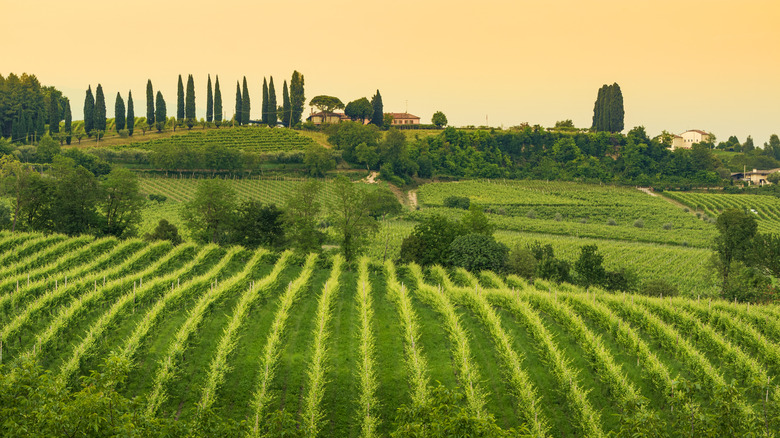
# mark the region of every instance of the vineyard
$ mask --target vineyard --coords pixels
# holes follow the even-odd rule
[[[166,138],[157,139],[143,142],[128,143],[127,148],[152,150],[184,147],[210,149],[218,146],[222,147],[238,149],[248,152],[258,152],[263,153],[297,151],[305,150],[309,146],[317,144],[314,140],[289,129],[279,129],[264,127],[245,127],[241,128],[228,128],[186,132]]]
[[[725,209],[732,208],[751,211],[755,213],[760,232],[769,233],[780,233],[780,201],[777,197],[764,195],[747,195],[719,194],[684,192],[665,192],[664,195],[688,206],[692,210],[715,219]]]
[[[522,430],[533,436],[659,436],[769,435],[780,428],[780,389],[775,378],[780,371],[780,308],[698,299],[641,297],[539,282],[530,285],[518,277],[405,265],[365,258],[351,266],[337,256],[331,258],[188,244],[173,247],[161,242],[0,233],[0,357],[4,386],[8,391],[23,376],[16,364],[36,359],[60,388],[75,387],[80,377],[101,368],[108,357],[129,363],[126,379],[114,389],[129,397],[140,397],[139,414],[194,422],[210,412],[235,423],[249,436],[263,435],[273,414],[285,411],[297,433],[307,436],[384,436],[406,425],[397,415],[398,407],[423,408],[436,400],[436,381],[462,398],[461,408],[473,419],[494,418],[500,428]],[[4,427],[12,428],[15,418],[3,417]]]
[[[471,201],[484,207],[492,222],[500,229],[527,232],[568,235],[579,237],[601,238],[702,247],[708,247],[716,232],[713,225],[684,212],[662,198],[649,196],[635,189],[568,182],[489,180],[426,184],[419,189],[418,200],[424,208],[419,214],[437,213],[457,218],[464,210],[443,208],[445,198],[452,196],[468,197]]]

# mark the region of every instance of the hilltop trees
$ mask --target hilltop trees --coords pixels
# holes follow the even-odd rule
[[[219,80],[217,75],[215,79],[214,104],[214,120],[219,127],[223,119],[222,97],[219,85]]]
[[[84,115],[84,128],[87,135],[91,137],[94,126],[94,110],[95,102],[91,88],[91,86],[89,86],[86,94],[83,111]]]
[[[178,76],[177,95],[177,107],[176,118],[178,123],[183,123],[185,116],[185,103],[184,88],[182,79],[181,75]]]
[[[288,91],[287,82],[285,79],[283,86],[283,98],[282,111],[281,118],[283,126],[290,127],[290,123],[292,115],[291,112],[291,104],[290,97]]]
[[[188,78],[186,92],[185,111],[186,123],[189,130],[193,127],[197,120],[196,118],[195,95],[194,83],[193,76],[190,74]]]
[[[208,76],[207,86],[206,121],[210,123],[213,121],[214,106],[212,90],[212,84],[210,74]]]
[[[66,142],[69,146],[71,144],[72,124],[72,117],[70,105],[69,100],[65,100],[64,113],[64,131],[66,135]]]
[[[117,92],[115,103],[115,128],[117,132],[119,132],[125,129],[125,120],[126,122],[125,113],[125,107],[124,102],[119,92]]]
[[[155,111],[154,94],[152,84],[150,78],[147,83],[146,90],[146,109],[147,107],[146,116],[146,123],[150,129],[155,123]]]
[[[238,80],[236,86],[235,109],[234,118],[234,122],[240,125],[242,120],[242,98],[240,85]]]
[[[594,107],[594,113],[592,127],[591,129],[595,131],[620,132],[624,129],[624,109],[622,93],[618,84],[614,83],[611,85],[604,85],[599,89],[596,101]]]
[[[126,127],[128,131],[128,135],[131,136],[133,135],[135,119],[134,112],[134,106],[132,97],[132,93],[130,90],[128,95],[127,112],[127,120]]]
[[[267,80],[264,77],[263,81],[262,92],[261,117],[261,123],[268,124],[269,116],[269,93]]]
[[[293,71],[290,87],[291,115],[290,126],[294,126],[300,123],[304,108],[305,101],[304,86],[304,76],[297,71]]]
[[[241,121],[242,125],[248,125],[250,120],[250,108],[251,110],[250,97],[246,78],[244,75],[243,82],[242,103],[241,108],[242,112],[242,116]]]
[[[95,98],[94,121],[94,129],[98,131],[98,136],[100,136],[100,133],[105,132],[106,128],[106,105],[102,85],[98,84],[96,91]]]
[[[354,121],[362,121],[366,119],[371,119],[373,112],[373,108],[371,104],[367,98],[363,97],[350,102],[346,106],[344,111],[346,115]]]
[[[165,101],[160,91],[158,91],[156,96],[155,111],[156,128],[160,133],[165,126],[167,118],[167,110]]]
[[[277,111],[277,101],[273,79],[271,76],[269,80],[268,91],[268,106],[267,110],[268,114],[268,118],[267,122],[268,126],[272,127],[276,126],[278,118]]]
[[[309,105],[316,107],[320,111],[324,113],[330,113],[337,109],[344,109],[345,107],[341,100],[337,97],[324,95],[319,95],[311,99]]]
[[[373,114],[371,118],[371,123],[379,127],[382,127],[384,123],[384,116],[382,98],[378,89],[376,93],[372,98],[371,102],[373,109]]]
[[[434,124],[437,128],[441,128],[447,125],[448,121],[446,116],[443,112],[439,111],[438,111],[433,114],[432,119],[432,124]]]
[[[59,121],[61,120],[59,104],[59,99],[53,94],[55,93],[50,93],[49,98],[49,105],[48,109],[49,119],[49,134],[55,134],[59,132]]]

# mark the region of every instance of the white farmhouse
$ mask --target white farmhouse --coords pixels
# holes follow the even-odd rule
[[[690,149],[694,143],[708,142],[712,140],[711,134],[700,130],[689,130],[679,135],[674,135],[671,148],[673,150],[680,148]]]

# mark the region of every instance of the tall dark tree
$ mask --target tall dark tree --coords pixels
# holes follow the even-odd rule
[[[44,115],[41,111],[36,117],[35,126],[35,140],[39,142],[43,138],[46,133],[45,124],[46,123]]]
[[[209,75],[208,74],[207,88],[207,92],[206,121],[211,123],[213,119],[214,110],[214,106],[212,90],[212,83]]]
[[[134,113],[134,106],[132,97],[132,93],[130,90],[128,95],[127,110],[127,117],[126,128],[128,131],[128,135],[131,136],[133,135],[135,118]]]
[[[262,89],[261,117],[261,121],[264,125],[269,123],[269,102],[268,85],[266,79],[264,78]]]
[[[69,100],[66,99],[64,109],[64,131],[66,134],[66,142],[69,146],[71,144],[72,124],[72,117],[70,105]]]
[[[268,89],[268,96],[269,102],[267,111],[268,113],[268,125],[272,127],[276,125],[278,119],[277,110],[277,101],[273,79],[273,77],[270,77]]]
[[[371,118],[371,123],[379,127],[383,127],[383,116],[384,118],[382,98],[378,89],[376,93],[372,98],[371,102],[373,109],[373,114]]]
[[[167,118],[167,110],[165,101],[160,91],[158,91],[156,96],[155,111],[156,129],[157,127],[158,132],[163,130],[165,126]]]
[[[216,76],[214,98],[214,119],[218,126],[223,119],[222,95],[220,90],[218,76]]]
[[[49,132],[53,134],[59,132],[59,122],[61,119],[61,112],[59,106],[59,99],[54,93],[50,93],[49,100],[49,106],[48,110],[49,118]]]
[[[96,91],[95,98],[94,121],[94,129],[96,130],[105,132],[106,128],[106,105],[102,85],[98,84]]]
[[[599,89],[596,101],[594,105],[594,114],[593,118],[592,129],[596,131],[619,132],[624,129],[624,109],[622,92],[618,84],[616,83],[610,85],[604,85]]]
[[[125,113],[125,107],[124,102],[119,92],[118,92],[116,97],[115,106],[115,128],[118,133],[121,130],[125,129],[125,120],[126,122]]]
[[[194,80],[192,75],[190,74],[188,78],[186,93],[185,112],[187,126],[191,129],[197,121],[196,117],[195,96]]]
[[[294,126],[301,123],[306,97],[305,99],[304,86],[304,76],[297,71],[294,71],[291,79],[290,86],[291,118],[290,125]]]
[[[624,128],[624,114],[625,116],[622,92],[618,84],[613,82],[610,89],[609,104],[609,127],[610,132],[621,132]]]
[[[89,85],[86,95],[84,105],[84,127],[86,134],[90,136],[94,128],[94,110],[95,102],[91,88]]]
[[[147,110],[146,114],[147,124],[150,128],[154,125],[155,121],[155,111],[154,94],[152,85],[151,80],[148,80],[146,90],[146,98],[147,102],[146,104]]]
[[[291,105],[290,98],[288,90],[287,81],[285,80],[283,84],[283,98],[282,113],[281,117],[282,123],[285,127],[290,127],[291,113]]]
[[[241,108],[242,110],[242,125],[248,125],[250,118],[250,107],[251,109],[250,99],[246,77],[244,75],[243,81],[242,104]]]
[[[362,122],[364,119],[368,119],[372,118],[373,112],[373,107],[367,98],[363,97],[364,98],[357,99],[348,103],[345,108],[345,114],[353,120]]]
[[[234,122],[241,126],[242,116],[242,98],[240,86],[239,82],[237,80],[236,95],[235,109]]]
[[[182,79],[181,75],[178,76],[177,95],[177,111],[176,116],[177,122],[183,122],[185,115],[185,103],[184,88]]]

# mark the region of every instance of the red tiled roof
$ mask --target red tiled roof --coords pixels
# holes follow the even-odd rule
[[[384,113],[391,115],[395,120],[404,119],[420,119],[420,117],[407,113]]]

